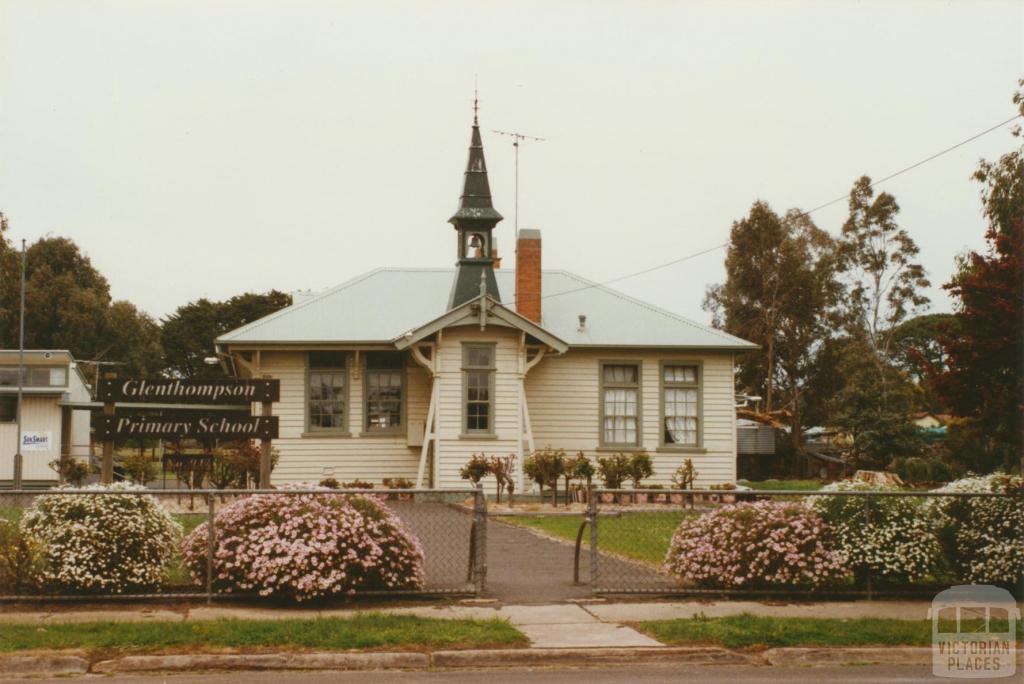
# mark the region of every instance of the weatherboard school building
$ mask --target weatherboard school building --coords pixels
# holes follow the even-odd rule
[[[541,269],[541,233],[522,229],[516,237],[515,270],[503,268],[494,248],[493,230],[503,217],[493,207],[479,128],[475,117],[463,192],[453,217],[457,258],[456,268],[378,268],[318,294],[296,298],[291,306],[218,337],[216,349],[230,372],[240,378],[279,378],[281,395],[272,412],[279,417],[279,437],[273,442],[280,455],[272,482],[315,482],[326,477],[379,483],[383,478],[408,478],[420,486],[465,487],[458,470],[475,454],[516,455],[521,483],[523,457],[545,446],[597,456],[644,449],[652,455],[656,474],[647,483],[666,485],[685,457],[693,460],[699,486],[736,481],[736,429],[733,382],[736,357],[755,345],[564,271]]]

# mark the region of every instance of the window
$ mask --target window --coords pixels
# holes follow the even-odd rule
[[[464,404],[464,433],[469,434],[494,434],[494,396],[495,348],[493,344],[474,344],[463,346]]]
[[[662,445],[672,447],[701,447],[701,427],[700,368],[698,364],[662,364]]]
[[[63,366],[25,366],[24,371],[24,387],[63,387],[67,385],[67,368]],[[5,367],[0,369],[0,386],[18,386],[18,367]]]
[[[366,356],[365,385],[365,430],[369,432],[399,432],[403,425],[404,381],[405,377],[404,364],[404,354],[396,352],[368,352]]]
[[[8,423],[17,421],[17,396],[9,395],[0,395],[0,423]]]
[[[638,364],[627,364],[607,363],[601,365],[601,382],[602,424],[601,441],[602,446],[636,446],[640,444],[640,401],[639,397],[640,377],[640,368]]]
[[[347,354],[343,352],[311,352],[308,357],[308,431],[344,431],[347,426]]]

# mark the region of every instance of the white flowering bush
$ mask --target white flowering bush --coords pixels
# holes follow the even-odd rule
[[[419,541],[378,497],[370,495],[318,495],[311,489],[309,494],[252,496],[236,501],[225,508],[217,515],[213,575],[214,588],[224,592],[256,592],[263,596],[277,596],[299,601],[337,595],[353,595],[360,591],[421,588],[424,582],[424,555]],[[205,522],[187,536],[183,544],[183,561],[197,582],[206,581],[207,527]]]
[[[864,497],[842,496],[807,496],[807,505],[819,514],[834,530],[837,548],[857,577],[863,578],[868,572],[874,579],[886,579],[899,582],[916,581],[935,575],[941,558],[940,546],[920,497],[873,496],[868,502]],[[896,486],[844,480],[824,486],[821,491],[900,491]]]
[[[21,519],[20,526],[23,533],[38,541],[43,550],[45,582],[60,589],[81,592],[121,593],[156,588],[166,579],[168,564],[176,550],[182,533],[182,527],[152,495],[126,493],[146,490],[134,484],[119,483],[110,486],[90,485],[84,490],[124,492],[119,494],[87,495],[48,494],[37,497]]]
[[[937,497],[929,501],[928,508],[950,568],[961,581],[976,583],[1013,584],[1024,574],[1024,507],[1020,498],[959,497]],[[990,475],[965,477],[945,485],[935,492],[1020,492],[1023,485],[1021,477],[995,473]]]
[[[841,555],[831,550],[832,534],[830,528],[817,514],[798,503],[759,501],[725,506],[709,512],[696,519],[683,520],[674,535],[665,560],[665,569],[680,578],[702,586],[728,588],[761,587],[816,587],[840,581],[848,574]]]

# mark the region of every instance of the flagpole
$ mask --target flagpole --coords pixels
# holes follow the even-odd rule
[[[26,254],[25,239],[22,240],[20,291],[19,347],[18,393],[17,404],[17,443],[14,458],[14,472],[13,489],[18,490],[22,489],[23,471],[22,438],[22,415],[24,372],[24,327],[25,305],[25,274]]]

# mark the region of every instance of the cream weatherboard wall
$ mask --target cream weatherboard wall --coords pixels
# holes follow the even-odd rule
[[[565,449],[569,455],[582,450],[591,460],[620,450],[599,448],[600,412],[600,362],[605,361],[626,361],[640,364],[642,434],[640,448],[647,449],[654,462],[655,475],[646,482],[650,484],[670,485],[672,475],[685,458],[691,458],[698,473],[697,484],[701,486],[736,481],[736,447],[734,393],[734,362],[732,353],[684,353],[676,351],[599,349],[572,349],[564,355],[544,358],[526,377],[525,383],[536,448],[548,446]],[[697,363],[701,368],[703,447],[687,452],[660,450],[660,375],[662,362]]]
[[[282,456],[272,476],[275,483],[300,482],[317,482],[329,476],[343,482],[361,480],[379,483],[384,477],[402,477],[415,480],[420,449],[407,447],[405,434],[382,436],[360,436],[363,419],[363,392],[362,373],[355,371],[354,356],[348,370],[348,403],[346,407],[350,436],[320,435],[306,430],[306,382],[307,352],[263,351],[260,355],[260,367],[254,371],[257,376],[268,375],[281,381],[281,401],[273,405],[273,413],[279,417],[279,438],[273,444]],[[425,420],[429,399],[429,379],[424,369],[409,361],[406,365],[407,398],[406,421]]]
[[[526,375],[525,387],[536,447],[564,448],[569,455],[581,450],[593,459],[608,453],[599,448],[600,412],[600,362],[614,360],[637,362],[641,365],[642,445],[654,459],[655,474],[648,483],[669,485],[672,474],[687,456],[693,460],[700,486],[736,481],[733,355],[729,353],[602,349],[572,349],[563,356],[547,355]],[[473,325],[444,329],[438,353],[439,432],[440,456],[434,465],[433,482],[442,487],[465,487],[458,471],[474,453],[505,456],[516,452],[519,412],[520,332],[491,325],[483,332]],[[358,479],[379,483],[384,477],[402,477],[415,480],[421,449],[407,446],[405,434],[384,437],[360,435],[363,418],[363,382],[353,358],[348,371],[348,436],[326,436],[306,431],[306,351],[262,351],[258,374],[281,379],[281,402],[274,405],[274,413],[280,417],[280,438],[274,442],[282,457],[272,479],[276,482],[315,482],[329,476],[343,482]],[[703,447],[687,453],[659,451],[661,364],[668,361],[693,362],[701,367]],[[493,343],[495,350],[495,435],[466,437],[463,433],[463,345],[467,343]],[[430,378],[423,368],[410,360],[406,363],[407,383],[406,420],[425,421],[430,399]]]

